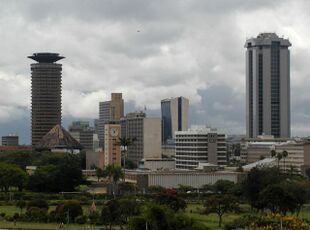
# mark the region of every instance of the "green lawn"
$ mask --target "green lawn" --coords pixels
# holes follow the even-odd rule
[[[195,220],[214,230],[220,230],[224,228],[218,228],[218,216],[215,214],[205,215],[201,214],[202,205],[200,204],[189,204],[186,210],[186,213]],[[310,222],[310,204],[307,204],[303,209],[298,217],[306,219]],[[237,218],[243,214],[239,214],[229,213],[223,215],[223,226],[225,225],[224,224],[233,220]],[[249,208],[251,208],[247,205],[241,205],[241,208],[246,211],[250,212]]]
[[[205,215],[200,212],[202,208],[202,204],[189,204],[186,210],[186,213],[195,220],[214,230],[222,230],[218,226],[218,218],[216,214]],[[48,224],[44,223],[37,223],[17,222],[15,226],[14,223],[2,220],[0,223],[0,227],[14,228],[37,229],[57,229],[59,226],[59,224],[51,223]],[[0,206],[0,213],[4,212],[7,215],[13,215],[20,212],[19,208],[12,206]],[[223,225],[226,223],[238,218],[241,214],[228,213],[230,214],[224,214],[223,219]],[[299,217],[304,218],[310,221],[310,203],[303,208],[303,209]],[[88,227],[88,225],[70,225],[69,229],[75,230],[84,229]],[[249,211],[249,205],[242,205],[242,210]],[[83,206],[84,213],[88,213],[89,206]],[[49,210],[54,210],[56,206],[51,206]],[[97,207],[99,211],[102,208]],[[96,228],[99,229],[99,227]]]
[[[223,229],[218,227],[218,218],[216,214],[204,215],[199,213],[201,212],[202,206],[201,204],[189,204],[186,210],[186,213],[195,220],[214,230],[218,230]],[[223,219],[223,225],[227,222],[229,222],[237,218],[239,214],[235,214],[231,213],[229,214],[224,214]]]

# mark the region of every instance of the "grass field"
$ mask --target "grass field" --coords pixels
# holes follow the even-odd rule
[[[218,228],[218,218],[216,214],[205,215],[201,214],[202,204],[189,204],[186,210],[187,215],[206,226],[214,230],[220,230],[224,228]],[[51,223],[35,223],[17,222],[15,226],[14,223],[2,220],[0,223],[0,227],[5,228],[13,228],[36,229],[58,229],[59,224]],[[0,213],[4,212],[7,215],[14,215],[14,213],[19,213],[20,209],[14,206],[0,206]],[[228,222],[232,221],[240,216],[239,214],[230,213],[224,214],[223,219],[223,225]],[[310,221],[310,203],[303,208],[303,209],[299,217],[304,218]],[[92,226],[86,225],[78,225],[70,224],[68,229],[76,230],[85,229],[92,229]],[[245,205],[241,207],[244,210],[250,212],[249,206]],[[90,206],[83,206],[84,212],[86,214]],[[56,206],[51,206],[49,210],[54,210]],[[98,225],[95,229],[99,229]],[[100,207],[97,209],[100,210]]]

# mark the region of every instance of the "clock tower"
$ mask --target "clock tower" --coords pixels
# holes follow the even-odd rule
[[[106,166],[110,164],[114,164],[121,165],[121,150],[119,142],[120,135],[121,129],[119,124],[105,124],[104,129],[104,166]]]

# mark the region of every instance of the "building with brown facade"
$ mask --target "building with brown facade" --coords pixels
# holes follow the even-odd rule
[[[105,124],[112,122],[116,123],[120,121],[120,120],[124,115],[124,101],[122,97],[122,93],[112,93],[111,96],[111,100],[109,101],[100,102],[99,105],[99,112],[98,131],[99,145],[104,148],[104,128]]]

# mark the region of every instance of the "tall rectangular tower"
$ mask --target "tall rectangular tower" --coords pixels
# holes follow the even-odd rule
[[[165,99],[161,101],[162,126],[162,143],[164,144],[170,139],[174,139],[175,137],[175,131],[183,131],[188,129],[188,114],[189,100],[184,97],[176,97],[178,98]]]
[[[119,139],[121,136],[121,128],[120,124],[114,124],[108,123],[110,124],[105,124],[104,129],[105,129],[104,134],[104,164],[105,166],[113,164],[121,165],[121,148],[119,143]]]
[[[148,159],[151,158],[161,158],[161,119],[156,117],[146,117],[146,114],[142,112],[138,112],[134,113],[128,113],[125,118],[122,119],[121,123],[122,137],[134,139],[133,145],[128,146],[127,158],[137,164],[144,158]]]
[[[104,125],[110,122],[119,122],[120,120],[124,115],[124,101],[122,97],[122,93],[112,93],[111,95],[111,99],[110,101],[100,102],[99,105],[99,114],[98,129],[98,133],[99,143],[100,147],[104,147]]]
[[[290,137],[290,54],[288,49],[291,45],[288,39],[280,38],[274,33],[261,33],[255,38],[248,39],[245,44],[246,52],[246,129],[247,137],[254,138],[260,135],[272,135],[276,137]]]
[[[38,62],[38,63],[31,64],[31,79],[32,107],[32,144],[33,146],[37,144],[45,134],[46,134],[57,124],[61,125],[61,77],[62,65],[54,62],[59,60],[65,58],[56,53],[35,53],[31,56],[28,56],[28,58],[32,59]]]

